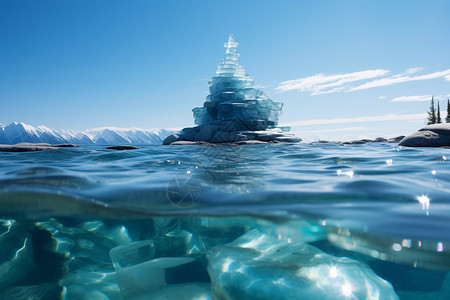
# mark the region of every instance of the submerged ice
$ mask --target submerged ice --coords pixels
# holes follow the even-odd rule
[[[357,261],[346,258],[333,257],[306,243],[302,242],[279,241],[256,230],[253,230],[229,244],[217,247],[208,252],[209,270],[214,295],[216,300],[247,299],[346,299],[398,299],[391,285],[379,277],[367,266]]]
[[[272,100],[262,91],[254,86],[254,78],[247,74],[244,67],[239,64],[238,44],[230,34],[229,41],[225,43],[226,51],[223,60],[219,65],[215,75],[209,81],[209,94],[204,105],[193,109],[196,127],[185,128],[178,134],[171,135],[164,140],[164,144],[170,144],[182,141],[199,141],[217,143],[245,143],[249,141],[278,142],[297,142],[301,140],[288,132],[290,127],[278,127],[278,121],[283,104]]]
[[[210,218],[185,218],[181,219],[165,217],[142,220],[112,221],[64,219],[51,219],[34,223],[5,220],[1,221],[0,248],[0,275],[0,297],[4,299],[21,298],[32,299],[33,294],[39,293],[41,298],[86,299],[193,299],[201,300],[276,299],[398,299],[391,285],[379,277],[364,263],[348,258],[327,254],[309,243],[325,238],[321,230],[310,230],[312,224],[302,221],[281,225],[279,230],[269,229],[269,222],[247,218],[214,219]]]

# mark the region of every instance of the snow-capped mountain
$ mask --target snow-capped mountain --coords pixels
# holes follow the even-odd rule
[[[40,143],[59,144],[65,143],[80,144],[116,145],[121,144],[161,144],[164,138],[173,133],[175,131],[164,129],[150,129],[146,130],[137,128],[122,128],[106,127],[87,130],[85,132],[73,130],[59,130],[51,129],[45,126],[34,127],[24,123],[18,122],[14,122],[8,125],[4,125],[0,124],[0,144],[14,144],[24,142]]]

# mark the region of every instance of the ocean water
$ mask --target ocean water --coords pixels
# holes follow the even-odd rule
[[[0,153],[0,299],[450,299],[450,150],[444,149],[399,147],[395,144],[374,143],[362,145],[344,145],[332,143],[302,143],[235,146],[144,146],[134,151],[113,151],[96,145],[25,153]]]

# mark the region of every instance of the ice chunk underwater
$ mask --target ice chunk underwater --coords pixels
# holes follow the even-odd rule
[[[308,244],[303,242],[280,241],[264,234],[255,229],[249,232],[228,245],[214,248],[208,252],[208,266],[214,297],[218,300],[245,299],[322,299],[399,299],[389,283],[379,277],[367,266],[357,261],[344,257],[340,258],[331,256]]]
[[[390,283],[380,278],[365,264],[350,258],[331,256],[307,242],[324,239],[323,232],[307,231],[308,223],[289,223],[290,231],[268,227],[269,223],[247,218],[214,219],[198,218],[153,218],[155,219],[118,222],[112,221],[90,221],[66,219],[23,223],[5,219],[0,222],[0,280],[0,299],[64,299],[109,299],[113,300],[166,299],[224,300],[267,299],[399,299]],[[291,234],[297,232],[300,226],[300,235]]]
[[[287,132],[291,128],[277,126],[279,117],[283,104],[272,100],[262,91],[254,86],[254,79],[246,73],[245,68],[238,63],[238,44],[234,39],[232,34],[225,45],[226,51],[223,60],[219,65],[215,75],[209,80],[209,88],[210,94],[202,107],[193,108],[195,122],[198,126],[185,128],[178,133],[170,135],[162,143],[167,144],[186,142],[195,142],[199,141],[213,143],[239,143],[244,144],[250,141],[275,142],[298,142],[302,140]]]

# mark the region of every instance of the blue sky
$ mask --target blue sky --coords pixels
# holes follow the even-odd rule
[[[105,126],[150,128],[176,128],[194,125],[191,108],[202,105],[208,92],[207,79],[213,75],[224,53],[223,44],[232,32],[240,45],[240,62],[273,99],[285,103],[280,123],[293,125],[292,130],[302,137],[340,139],[408,134],[423,126],[431,95],[437,97],[444,109],[450,94],[450,35],[449,1],[225,1],[166,1],[2,0],[0,4],[0,123],[7,124],[13,121],[64,129],[84,129]]]

